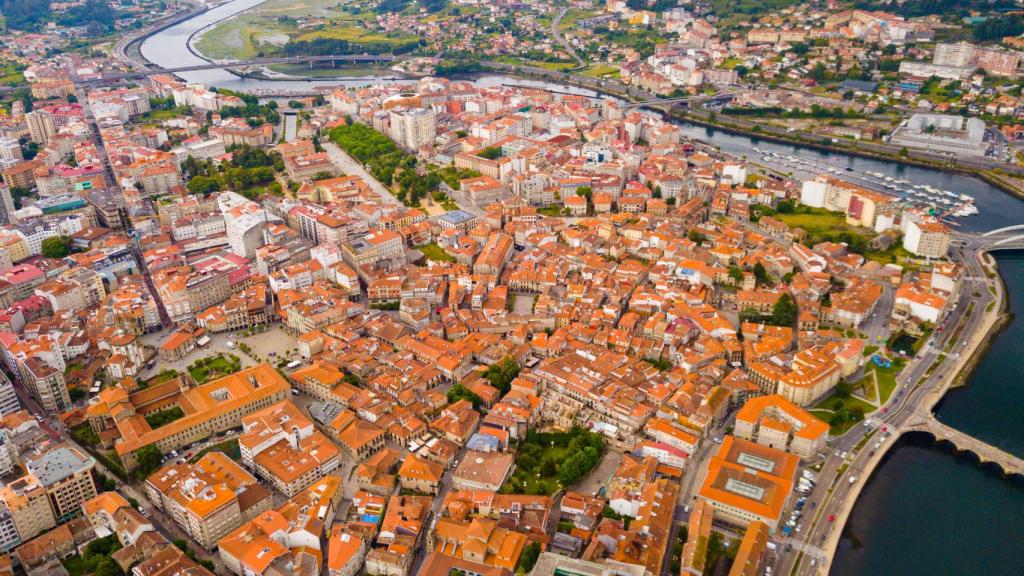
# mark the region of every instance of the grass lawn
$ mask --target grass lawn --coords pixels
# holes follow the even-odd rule
[[[233,439],[231,440],[216,444],[208,447],[195,454],[191,459],[193,463],[197,461],[204,455],[210,452],[222,452],[233,460],[240,461],[241,457],[239,443],[237,439]]]
[[[827,234],[837,234],[846,232],[870,238],[871,234],[868,230],[847,224],[845,214],[841,212],[833,212],[818,208],[800,207],[799,211],[794,213],[777,213],[773,216],[792,228],[797,227],[804,229],[807,233],[811,244],[817,243],[816,239],[820,238]]]
[[[188,114],[188,110],[184,107],[180,108],[176,107],[171,109],[157,109],[151,110],[140,116],[138,120],[142,122],[150,121],[155,122],[160,122],[184,116]]]
[[[72,428],[70,430],[71,437],[78,443],[88,447],[95,447],[99,445],[100,441],[98,436],[92,429],[90,425],[86,423]]]
[[[455,258],[446,252],[439,246],[435,243],[431,243],[418,249],[422,252],[427,260],[441,262],[454,262]]]
[[[177,406],[170,407],[171,408],[146,414],[145,419],[150,426],[154,429],[159,428],[181,418],[185,415],[183,410]]]
[[[582,73],[585,76],[600,78],[605,77],[619,77],[619,70],[618,66],[606,64],[592,64],[585,69]]]
[[[869,370],[874,372],[876,375],[880,397],[880,404],[884,404],[891,396],[897,385],[896,378],[904,366],[905,362],[897,359],[893,362],[892,367],[887,369],[877,366],[872,363],[869,364]]]
[[[857,421],[849,420],[841,424],[834,426],[830,425],[830,434],[834,436],[840,436],[846,433],[851,428],[859,422]],[[810,410],[809,412],[819,419],[823,421],[827,424],[829,423],[829,419],[832,415],[832,410]]]
[[[869,251],[864,253],[864,257],[868,260],[874,261],[883,264],[896,263],[915,258],[916,257],[899,244],[894,244],[890,249],[883,251]]]
[[[561,487],[557,471],[554,475],[538,477],[535,473],[522,469],[517,469],[505,484],[513,488],[512,492],[527,494],[553,494]],[[550,456],[559,462],[563,460],[567,451],[566,447],[548,446],[542,450],[540,461]]]
[[[233,354],[226,356],[222,354],[200,359],[188,367],[189,373],[198,385],[236,372],[240,369],[240,359]]]
[[[721,69],[730,70],[734,69],[737,65],[741,64],[743,60],[739,58],[732,57],[724,60],[720,66]]]
[[[163,383],[176,378],[179,374],[178,370],[170,369],[163,370],[155,376],[146,381],[146,386],[151,386]]]
[[[834,394],[819,402],[814,408],[816,410],[825,410],[830,412],[835,410],[837,403],[840,403],[848,409],[859,407],[863,409],[866,414],[875,410],[875,406],[866,401],[854,396],[840,397]]]
[[[853,396],[839,397],[834,394],[821,402],[809,411],[815,416],[826,423],[830,423],[830,419],[835,411],[844,408],[847,410],[851,410],[856,407],[861,409],[865,415],[873,412],[877,407],[859,398]],[[860,420],[851,418],[837,425],[830,425],[830,433],[835,436],[841,435],[848,431],[851,427],[857,424]]]

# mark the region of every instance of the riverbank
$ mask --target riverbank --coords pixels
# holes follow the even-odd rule
[[[1019,178],[1012,179],[992,171],[982,171],[975,175],[990,185],[1013,195],[1024,200],[1024,181]]]
[[[974,254],[986,279],[993,279],[988,274],[993,271],[998,281],[994,283],[993,306],[986,307],[975,329],[968,335],[964,352],[954,359],[950,369],[938,373],[938,382],[930,389],[921,388],[931,379],[937,365],[939,370],[950,358],[941,352],[924,367],[924,376],[918,381],[913,374],[923,366],[910,362],[898,377],[898,385],[907,387],[906,398],[902,404],[892,404],[888,416],[905,423],[906,418],[897,414],[910,410],[911,414],[932,413],[936,407],[958,379],[977,358],[982,358],[995,334],[1002,329],[999,324],[1006,322],[1008,303],[1006,288],[994,263],[989,264],[984,261],[984,253]],[[822,564],[825,569],[831,566],[845,527],[857,503],[861,493],[871,480],[874,473],[887,457],[889,452],[907,432],[890,421],[890,436],[879,446],[869,450],[872,439],[868,440],[857,452],[849,467],[850,473],[856,475],[834,514],[834,526],[827,534],[822,550],[828,560]],[[969,326],[972,318],[966,314],[959,320]],[[819,507],[822,514],[827,507],[827,502]],[[845,477],[840,477],[836,483],[846,482]],[[923,392],[923,396],[913,397]]]
[[[891,154],[858,146],[842,146],[795,136],[780,135],[721,121],[714,121],[710,119],[674,111],[664,112],[667,117],[678,121],[687,122],[745,136],[755,139],[760,139],[829,152],[897,163],[904,165],[924,168],[976,177],[1001,190],[1020,199],[1024,199],[1024,182],[1016,183],[991,170],[957,164],[944,163],[918,157]]]
[[[982,342],[965,361],[960,370],[955,373],[953,380],[947,388],[951,389],[966,386],[968,381],[988,353],[996,338],[1009,327],[1015,317],[1014,313],[1010,310],[1009,298],[1005,297],[1008,292],[1008,288],[1003,277],[999,272],[996,262],[993,258],[991,264],[981,264],[986,274],[993,274],[997,285],[997,294],[1005,295],[995,302],[997,309],[997,317],[984,336]]]
[[[647,107],[663,114],[668,119],[694,124],[748,137],[784,144],[804,147],[826,152],[842,154],[924,168],[976,177],[1002,191],[1020,199],[1024,199],[1024,180],[1015,182],[989,169],[955,163],[942,162],[914,155],[914,151],[908,150],[908,156],[865,147],[871,144],[849,146],[824,141],[820,139],[809,139],[796,134],[766,132],[759,124],[748,127],[721,120],[716,120],[680,111],[676,105],[668,108],[654,104]],[[637,102],[636,98],[607,88],[599,82],[595,85],[589,81],[583,81],[574,76],[558,76],[546,70],[539,71],[491,63],[491,71],[522,79],[555,82],[592,91],[598,95],[609,96],[630,102]],[[1024,167],[1013,167],[1023,173]]]

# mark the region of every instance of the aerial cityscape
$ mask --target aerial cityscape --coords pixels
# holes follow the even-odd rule
[[[1024,0],[551,0],[489,3],[473,0],[0,0],[0,576],[807,576],[1019,574],[1024,536],[1024,349],[1024,288]]]

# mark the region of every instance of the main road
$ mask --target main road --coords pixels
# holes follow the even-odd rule
[[[586,63],[581,58],[576,51],[574,46],[566,40],[562,34],[560,27],[561,22],[568,10],[566,6],[559,10],[556,16],[552,21],[550,30],[553,39],[564,48],[577,63],[577,70],[586,67]]]
[[[999,313],[998,304],[1003,295],[1001,285],[986,274],[982,253],[967,249],[957,243],[951,250],[952,259],[964,266],[965,271],[958,300],[943,322],[948,328],[934,333],[920,353],[909,361],[897,378],[897,388],[886,404],[870,418],[834,440],[818,474],[817,483],[804,509],[809,511],[810,523],[788,543],[794,545],[790,552],[783,555],[777,572],[781,574],[813,575],[827,573],[832,555],[839,541],[842,529],[856,499],[875,467],[900,436],[902,424],[924,412],[929,412],[956,377],[970,356],[982,345]]]

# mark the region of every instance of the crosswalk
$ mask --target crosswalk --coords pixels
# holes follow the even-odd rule
[[[786,537],[781,540],[782,543],[790,545],[794,549],[802,553],[807,556],[820,560],[824,558],[825,554],[819,547],[791,537]]]

